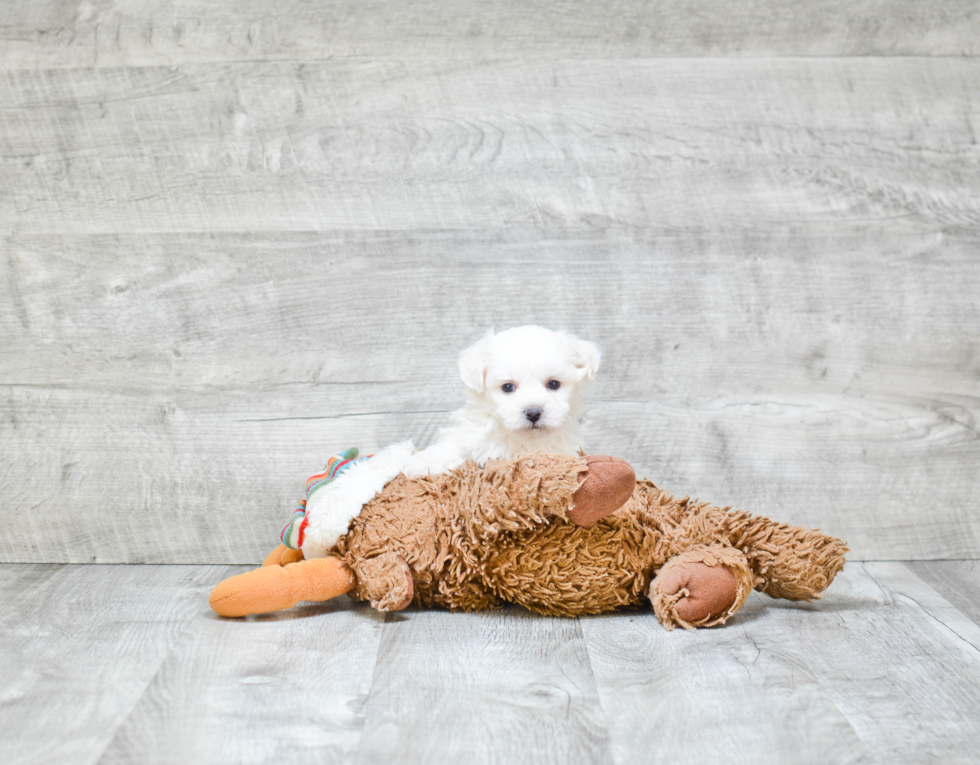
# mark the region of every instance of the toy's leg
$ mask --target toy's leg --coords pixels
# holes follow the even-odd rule
[[[715,544],[697,547],[670,559],[660,570],[650,585],[649,596],[658,618],[669,631],[680,625],[687,629],[724,624],[744,603],[754,584],[754,577],[745,557],[739,550],[725,545]]]
[[[779,524],[770,524],[770,528],[765,529],[764,545],[752,540],[748,534],[740,545],[752,562],[760,578],[757,588],[771,597],[808,601],[820,597],[843,567],[845,562],[846,545],[840,540],[823,534],[818,531]]]
[[[279,544],[265,559],[262,566],[276,565],[283,566],[300,561],[304,559],[303,553],[301,551],[289,548],[283,544]]]
[[[588,455],[586,459],[587,470],[580,474],[580,484],[573,498],[573,503],[566,513],[569,520],[578,525],[588,528],[623,506],[633,493],[635,485],[635,474],[632,467],[622,459],[606,455]]]
[[[374,557],[361,560],[354,564],[357,584],[354,596],[362,600],[368,600],[374,609],[384,612],[405,609],[412,602],[414,595],[414,582],[410,567],[403,558],[395,553],[385,553]]]
[[[209,601],[213,611],[222,616],[236,617],[288,608],[301,601],[321,601],[330,599],[353,589],[356,583],[353,573],[338,557],[330,557],[306,560],[282,566],[268,565],[224,580],[213,589]]]

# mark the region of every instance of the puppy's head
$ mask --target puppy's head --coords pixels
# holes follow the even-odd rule
[[[508,430],[532,435],[536,433],[551,433],[562,428],[579,414],[577,392],[583,382],[593,379],[599,366],[600,353],[596,345],[564,332],[556,332],[536,326],[523,326],[495,334],[491,330],[479,341],[462,352],[459,358],[459,367],[463,382],[484,400],[502,426]]]

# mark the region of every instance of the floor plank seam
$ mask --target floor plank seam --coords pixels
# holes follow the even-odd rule
[[[576,619],[578,630],[583,643],[588,664],[588,669],[596,695],[596,703],[602,717],[601,724],[606,736],[608,762],[619,765],[614,752],[612,737],[608,720],[608,711],[603,703],[602,696],[597,683],[590,643],[582,626],[582,618],[596,618],[594,617],[580,617]],[[562,668],[562,674],[571,679]]]
[[[954,635],[957,641],[969,647],[970,651],[980,655],[980,645],[961,634],[937,613],[935,609],[925,605],[914,596],[904,592],[900,592],[884,586],[866,564],[862,567],[871,580],[880,588],[896,600],[900,599],[914,604],[920,611],[942,627],[941,633]],[[926,588],[940,601],[973,626],[980,627],[966,614],[959,608],[950,602],[931,584],[922,578],[904,562],[900,561],[893,562],[901,565],[913,576],[922,587]]]
[[[371,677],[368,686],[368,692],[363,701],[363,705],[361,710],[360,729],[358,735],[358,744],[353,762],[360,763],[365,762],[364,745],[364,735],[367,722],[367,712],[369,703],[374,693],[377,681],[378,658],[384,639],[384,634],[392,614],[398,612],[385,612],[382,619],[381,628],[374,654],[374,659],[371,671]]]

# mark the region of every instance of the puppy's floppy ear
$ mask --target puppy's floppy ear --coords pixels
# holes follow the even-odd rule
[[[571,348],[571,360],[574,367],[581,371],[583,379],[594,380],[600,364],[601,354],[599,348],[593,343],[583,340],[571,335],[567,335]]]
[[[466,386],[478,392],[484,391],[485,385],[485,377],[488,370],[492,353],[492,345],[495,331],[491,328],[480,340],[460,353],[458,360],[458,365],[461,378]]]

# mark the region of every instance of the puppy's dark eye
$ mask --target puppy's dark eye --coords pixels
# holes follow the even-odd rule
[[[560,387],[560,381],[552,379],[547,383],[547,387],[552,390],[558,390]]]
[[[512,393],[516,390],[516,386],[512,383],[506,383],[502,385],[502,391],[505,393]]]

